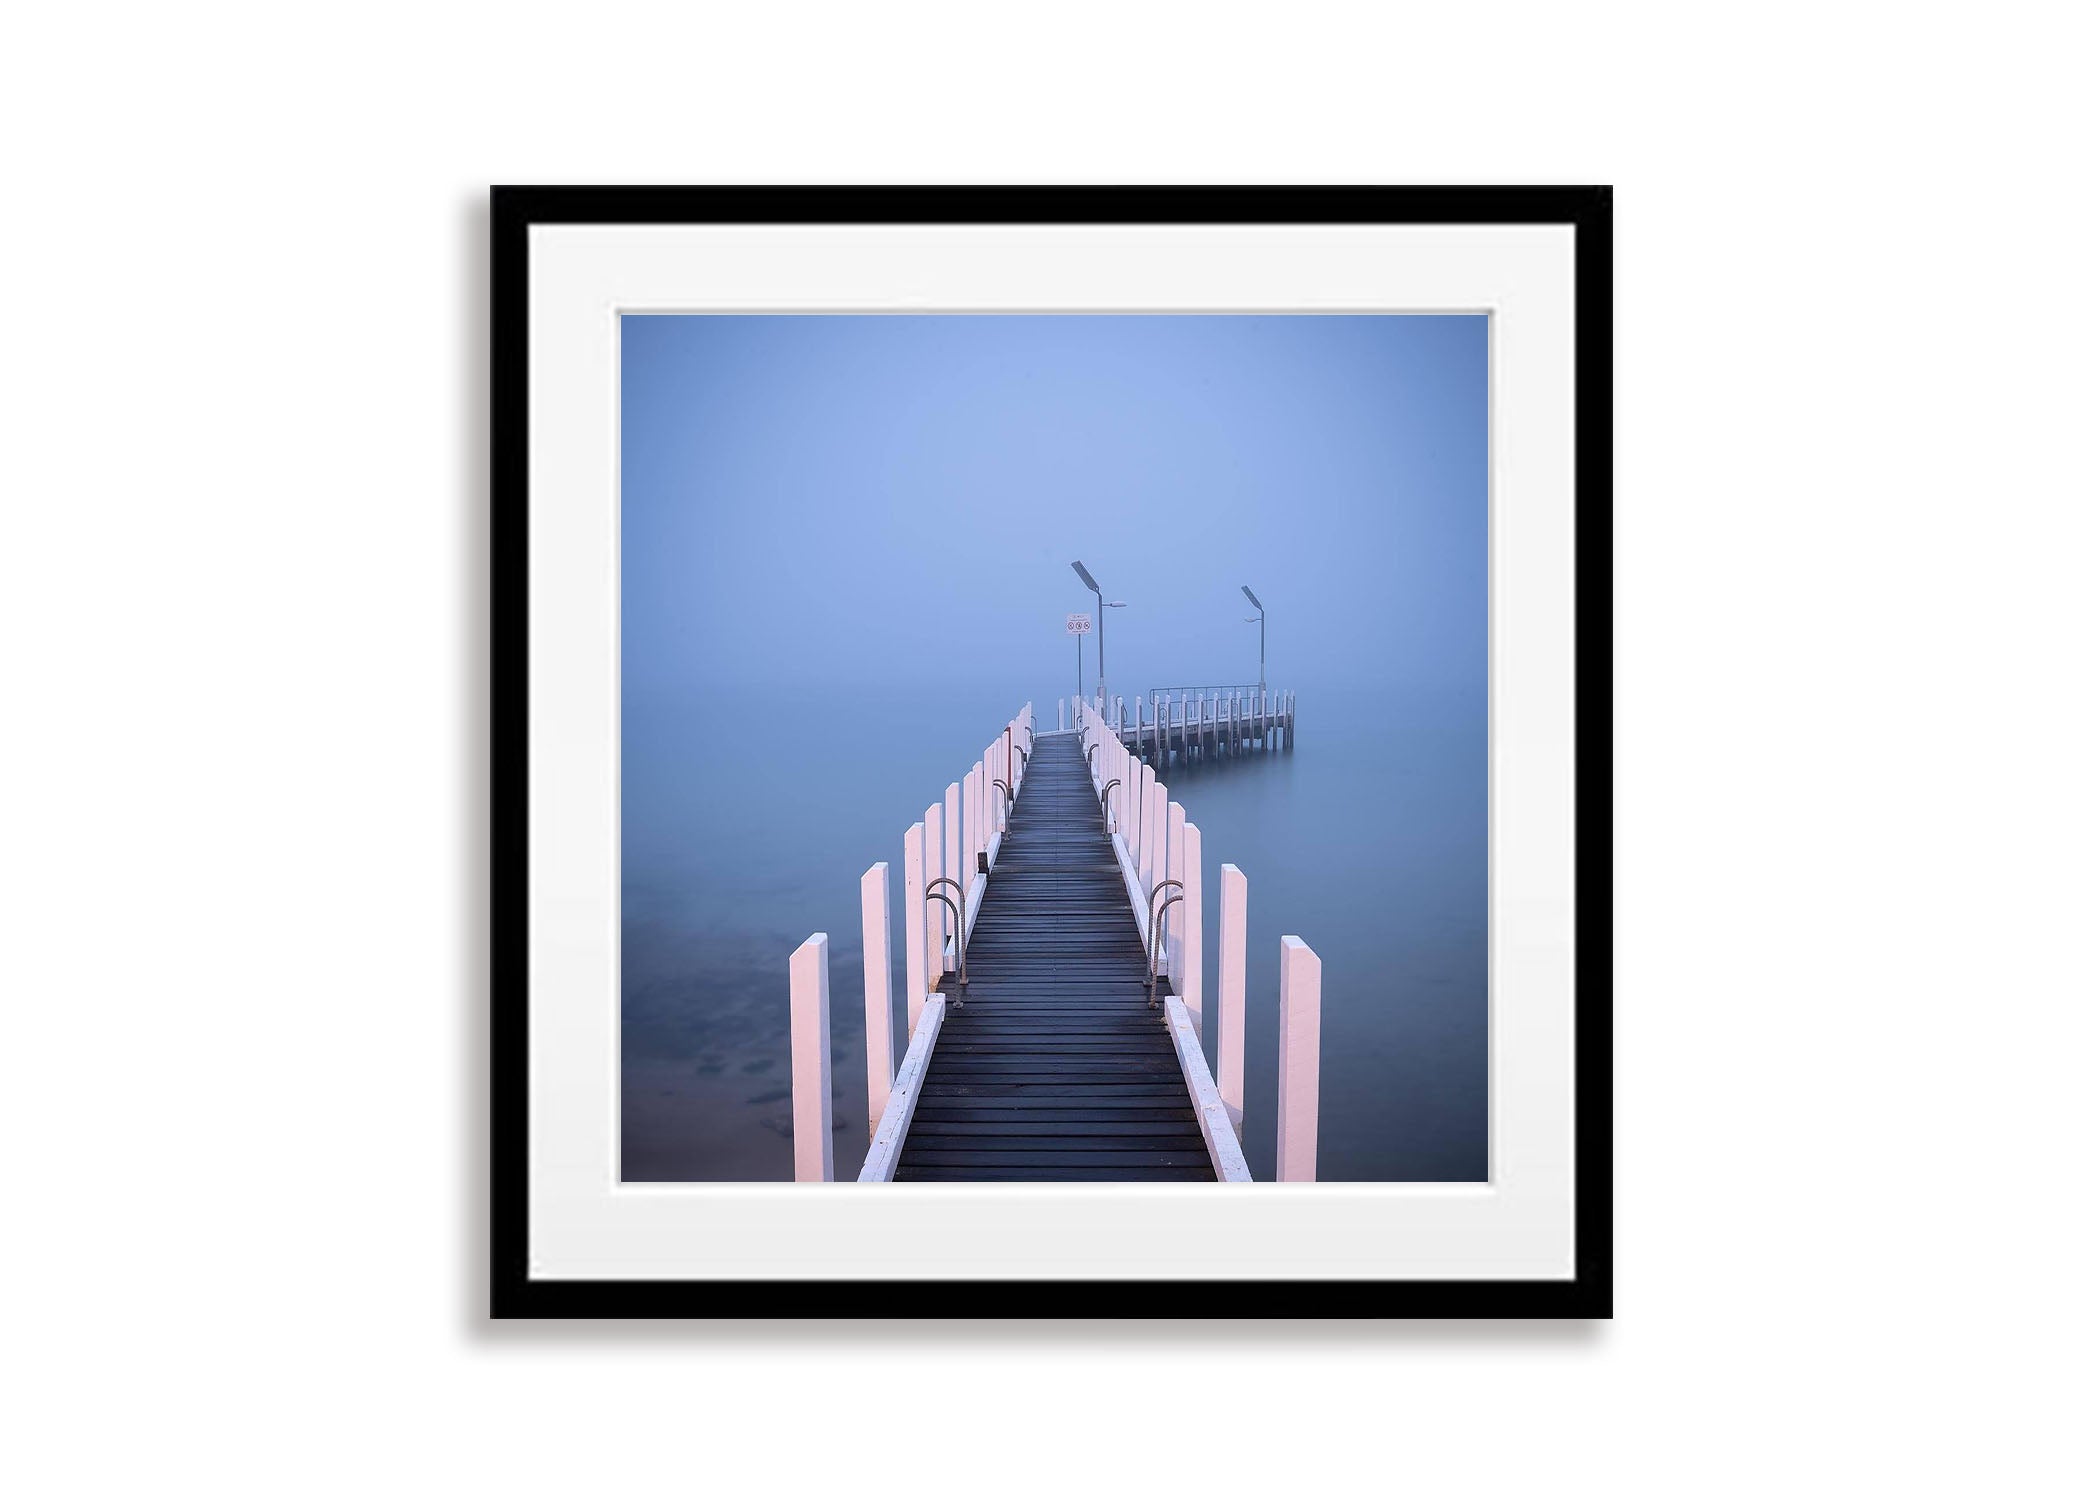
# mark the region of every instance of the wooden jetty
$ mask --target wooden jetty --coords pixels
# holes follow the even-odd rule
[[[1171,1183],[1250,1180],[1243,1152],[1246,880],[1232,864],[1218,866],[1220,929],[1216,945],[1217,1073],[1202,1045],[1207,965],[1202,834],[1112,721],[1076,697],[1062,706],[1075,728],[1038,737],[1030,705],[1008,723],[977,764],[905,834],[901,939],[905,946],[907,1049],[897,1065],[891,1033],[891,919],[888,863],[876,863],[862,877],[864,1003],[868,1022],[869,1146],[857,1179],[864,1182],[1030,1181]],[[789,960],[796,1178],[832,1180],[828,937],[815,933]],[[1319,960],[1297,937],[1283,937],[1278,1126],[1279,1177],[1307,1181],[1316,1176]]]
[[[1039,741],[969,940],[967,992],[952,972],[939,980],[949,1008],[895,1172],[897,1181],[1015,1179],[1216,1179],[1174,1047],[1148,992],[1146,940],[1138,932],[1078,734]]]

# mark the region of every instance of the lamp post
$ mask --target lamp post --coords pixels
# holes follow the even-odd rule
[[[1242,591],[1259,612],[1257,617],[1246,617],[1246,622],[1251,623],[1259,621],[1261,626],[1260,639],[1260,687],[1264,692],[1266,687],[1265,664],[1265,608],[1247,585],[1242,585]]]
[[[1088,589],[1094,593],[1097,601],[1096,622],[1097,648],[1097,711],[1105,711],[1105,609],[1126,607],[1125,601],[1105,601],[1100,587],[1082,562],[1074,561],[1071,565]]]

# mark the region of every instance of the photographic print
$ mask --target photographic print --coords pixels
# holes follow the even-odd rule
[[[838,190],[498,189],[493,293],[497,584],[494,1292],[499,1313],[869,1312],[852,1287],[944,1287],[936,1315],[1060,1306],[1183,1311],[1195,1285],[1263,1288],[1297,1310],[1597,1314],[1609,1310],[1608,196],[1601,190]]]
[[[806,1131],[828,1137],[830,1176],[863,1177],[900,1062],[931,1029],[876,1177],[904,1181],[1485,1180],[1487,1175],[1488,316],[627,316],[621,318],[621,1162],[624,1181],[775,1180],[826,1173]],[[794,955],[819,932],[829,1008],[798,1056]],[[1296,986],[1299,1110],[1280,1110],[1285,980]],[[1199,1111],[1215,1099],[1234,1127],[1205,1136]]]

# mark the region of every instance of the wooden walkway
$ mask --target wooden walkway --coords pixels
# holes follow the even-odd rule
[[[1147,1008],[1146,956],[1076,734],[1039,737],[968,944],[969,990],[959,990],[951,973],[938,988],[950,1000],[894,1178],[899,1181],[984,1180],[1141,1181],[1212,1180],[1216,1177],[1162,1012]],[[1163,975],[1158,994],[1171,993]]]

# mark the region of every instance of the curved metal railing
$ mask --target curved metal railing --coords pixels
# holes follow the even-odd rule
[[[1183,881],[1170,879],[1161,881],[1148,899],[1148,907],[1154,902],[1158,903],[1151,916],[1151,936],[1148,955],[1148,1008],[1158,1008],[1157,985],[1159,976],[1158,965],[1163,947],[1166,908],[1182,900]],[[1177,892],[1161,903],[1158,898],[1170,890]]]
[[[955,938],[958,969],[958,990],[966,990],[968,985],[966,950],[966,935],[962,902],[966,900],[963,888],[957,880],[944,876],[928,883],[925,899],[941,901],[955,917]],[[953,888],[957,895],[952,899],[938,891],[937,887],[944,885]],[[962,997],[957,995],[957,1004],[961,1003]]]

